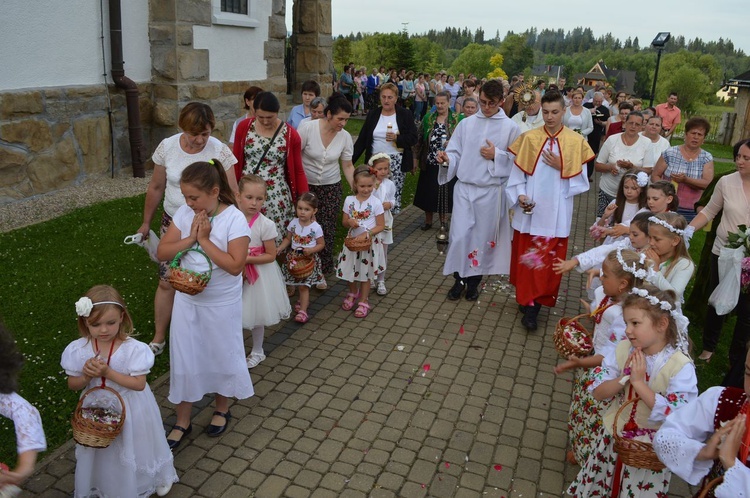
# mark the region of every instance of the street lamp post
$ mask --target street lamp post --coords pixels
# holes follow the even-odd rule
[[[670,40],[671,36],[670,32],[659,32],[655,38],[652,42],[651,46],[657,49],[657,59],[655,73],[653,81],[650,99],[650,107],[653,107],[654,103],[655,93],[657,81],[660,62],[661,54],[665,47],[666,43]]]

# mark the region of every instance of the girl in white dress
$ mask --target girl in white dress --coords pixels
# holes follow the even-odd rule
[[[283,276],[276,261],[276,243],[277,231],[275,223],[263,215],[260,211],[266,199],[266,181],[256,175],[246,175],[239,180],[238,204],[239,208],[245,216],[251,232],[251,237],[245,269],[242,296],[242,327],[251,330],[253,343],[251,354],[247,356],[247,368],[253,368],[266,358],[263,350],[264,328],[278,323],[282,320],[289,318],[291,311],[285,288]]]
[[[316,222],[314,217],[318,210],[318,197],[311,192],[306,192],[297,199],[296,211],[297,217],[290,222],[287,228],[287,233],[279,247],[279,252],[291,248],[287,253],[287,262],[291,261],[295,253],[301,253],[307,256],[313,256],[314,266],[312,273],[303,279],[297,279],[290,274],[287,263],[283,266],[282,271],[287,285],[299,287],[300,298],[295,307],[295,321],[299,323],[306,323],[309,318],[307,311],[309,304],[309,291],[311,286],[320,284],[324,281],[319,254],[325,246],[323,228]]]
[[[376,235],[384,231],[385,226],[383,205],[373,193],[376,178],[371,172],[368,165],[356,167],[353,178],[355,195],[346,197],[344,204],[342,225],[349,230],[349,235],[361,241],[370,240],[369,250],[353,251],[344,246],[339,256],[337,266],[337,276],[341,279],[349,282],[349,290],[342,304],[342,309],[348,311],[352,309],[356,300],[360,299],[354,314],[357,318],[365,318],[370,312],[369,297],[371,281],[386,269],[382,242]]]
[[[388,177],[390,173],[390,155],[380,153],[372,156],[368,162],[376,179],[373,195],[379,199],[383,205],[385,228],[378,236],[383,248],[383,261],[387,262],[387,250],[389,245],[393,243],[393,217],[391,210],[395,201],[396,186]],[[385,285],[385,269],[377,275],[377,294],[382,296],[387,294],[387,289]]]
[[[168,443],[173,450],[191,430],[191,411],[193,403],[201,400],[206,394],[215,393],[215,412],[206,433],[213,438],[225,432],[231,417],[228,397],[242,399],[250,397],[254,393],[245,357],[242,327],[242,273],[245,268],[251,231],[244,216],[234,205],[235,197],[228,184],[220,162],[215,159],[207,162],[197,162],[187,167],[182,173],[180,185],[187,204],[178,209],[167,232],[161,240],[157,250],[160,260],[171,260],[182,251],[180,266],[198,272],[212,271],[211,280],[202,292],[193,296],[177,291],[175,298],[170,331],[172,339],[170,350],[170,384],[169,401],[176,404],[176,422],[168,437]]]
[[[133,323],[121,295],[111,286],[99,285],[90,289],[75,305],[81,337],[68,345],[62,354],[61,365],[68,376],[68,386],[74,390],[85,390],[104,385],[117,391],[123,399],[126,413],[123,430],[107,448],[76,447],[75,497],[113,497],[117,496],[148,497],[155,492],[160,496],[166,495],[178,478],[174,467],[172,454],[165,440],[159,407],[145,379],[154,363],[154,355],[146,344],[129,337],[133,329]]]
[[[636,252],[618,249],[608,254],[601,267],[601,285],[594,292],[594,298],[587,310],[594,322],[593,351],[590,356],[580,358],[572,356],[555,368],[556,374],[575,369],[572,400],[569,411],[568,434],[569,448],[567,459],[569,463],[585,462],[597,443],[602,431],[602,415],[609,405],[611,400],[597,401],[586,388],[591,382],[591,374],[595,368],[601,365],[603,358],[612,353],[620,342],[626,339],[622,308],[621,302],[633,286],[640,285],[646,273],[641,257]]]
[[[687,320],[676,307],[674,292],[660,290],[650,285],[639,288],[633,288],[622,304],[628,339],[619,343],[592,372],[589,390],[598,401],[613,398],[603,418],[603,430],[595,450],[590,454],[567,493],[577,497],[598,496],[656,498],[667,496],[671,475],[669,470],[655,471],[623,465],[614,449],[613,428],[617,412],[624,403],[635,398],[641,400],[623,409],[617,431],[632,431],[633,436],[642,431],[656,431],[668,415],[697,397],[698,391],[695,369],[688,354]]]
[[[606,208],[603,215],[596,223],[597,231],[605,236],[603,244],[609,244],[619,240],[623,240],[628,234],[630,222],[636,214],[646,210],[646,196],[649,179],[645,172],[626,173],[620,181],[616,198]]]
[[[695,268],[685,243],[687,223],[682,215],[667,212],[649,217],[649,248],[644,252],[652,267],[648,278],[649,282],[662,290],[672,290],[677,294],[678,302],[682,301],[684,292]]]
[[[18,374],[23,364],[23,357],[17,349],[16,344],[12,336],[0,324],[0,415],[12,420],[15,428],[18,459],[17,464],[12,470],[0,463],[0,496],[14,496],[22,492],[19,487],[33,472],[38,452],[46,450],[46,442],[39,411],[16,392],[18,388]]]

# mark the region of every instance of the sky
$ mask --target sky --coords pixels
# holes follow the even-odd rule
[[[534,10],[528,11],[524,2],[505,2],[497,0],[473,0],[466,4],[467,8],[456,8],[463,4],[454,0],[332,0],[332,26],[334,36],[354,32],[400,32],[405,22],[411,34],[423,33],[431,29],[441,30],[448,26],[460,28],[467,27],[472,31],[482,26],[486,38],[493,38],[498,28],[502,39],[509,30],[519,33],[531,27],[570,30],[578,26],[591,27],[596,38],[609,32],[623,42],[627,37],[638,37],[641,48],[650,43],[658,32],[665,31],[685,36],[686,40],[699,37],[705,41],[717,40],[721,37],[732,40],[735,47],[750,55],[750,31],[747,24],[747,0],[630,0],[624,2],[586,3],[574,3],[558,0],[536,0],[527,4]],[[287,27],[291,32],[292,0],[287,2]],[[636,13],[633,19],[629,13]]]

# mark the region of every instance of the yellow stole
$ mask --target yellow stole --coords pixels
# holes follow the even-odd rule
[[[561,153],[561,178],[566,180],[582,173],[583,165],[595,157],[594,153],[583,136],[564,126],[554,136],[549,134],[545,126],[530,130],[520,135],[508,149],[511,153],[515,154],[515,164],[528,175],[533,175],[535,169],[544,147],[549,140],[557,140]]]

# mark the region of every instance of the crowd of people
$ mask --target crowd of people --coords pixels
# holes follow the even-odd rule
[[[744,292],[737,297],[737,318],[724,385],[698,396],[695,361],[711,361],[724,319],[709,303],[701,354],[693,361],[681,303],[695,266],[687,250],[692,234],[722,213],[709,261],[708,292],[719,284],[719,255],[738,225],[750,225],[750,139],[735,145],[736,172],[714,181],[713,158],[702,146],[711,125],[700,117],[686,122],[684,144],[672,146],[669,140],[681,118],[674,93],[665,104],[644,110],[640,101],[606,88],[566,87],[563,79],[551,84],[525,85],[521,74],[508,81],[438,74],[356,69],[351,64],[337,81],[338,91],[323,99],[319,84],[310,80],[301,86],[301,102],[282,120],[276,95],[251,86],[243,95],[245,114],[234,123],[228,146],[210,135],[217,124],[210,105],[192,101],[181,110],[178,133],[162,141],[153,154],[154,167],[138,232],[146,239],[160,203],[159,282],[154,296],[155,333],[148,345],[131,338],[132,320],[123,297],[112,287],[97,284],[75,303],[80,336],[63,351],[61,363],[71,389],[84,392],[107,385],[119,392],[128,415],[123,431],[107,449],[77,447],[76,494],[164,496],[178,479],[171,453],[193,429],[191,405],[211,393],[216,408],[205,431],[212,438],[225,433],[232,418],[230,401],[254,395],[249,370],[264,361],[264,328],[288,319],[304,324],[310,319],[311,289],[325,290],[334,276],[349,285],[340,307],[360,320],[372,312],[371,291],[387,295],[388,246],[393,243],[393,219],[400,214],[405,174],[419,173],[414,205],[425,212],[422,230],[432,229],[435,212],[443,229],[450,221],[450,241],[442,273],[452,278],[447,300],[477,300],[484,276],[509,274],[524,328],[537,331],[541,307],[555,307],[563,275],[573,269],[588,272],[589,315],[594,321],[592,354],[566,358],[554,372],[576,371],[570,412],[568,460],[582,468],[567,492],[574,496],[666,496],[672,471],[694,484],[710,473],[725,474],[715,496],[736,496],[749,490],[747,408],[750,404],[750,301]],[[19,435],[19,463],[13,471],[0,471],[0,487],[20,484],[31,472],[38,451],[46,449],[37,411],[16,394],[15,376],[21,361],[7,332],[0,331],[5,376],[0,376],[0,412],[27,429]],[[627,403],[631,419],[647,437],[668,469],[655,471],[623,465],[613,443],[613,422]],[[593,177],[598,179],[596,219],[589,233],[599,242],[593,249],[567,258],[575,197],[588,191]],[[157,355],[164,353],[169,335],[170,402],[176,406],[174,425],[164,438],[160,411],[145,379]],[[355,113],[366,116],[356,141],[344,128]],[[334,254],[334,235],[339,223],[348,231],[343,249]],[[252,331],[252,349],[245,354],[242,328]],[[175,281],[187,274],[190,292]],[[342,176],[353,192],[344,199]]]

